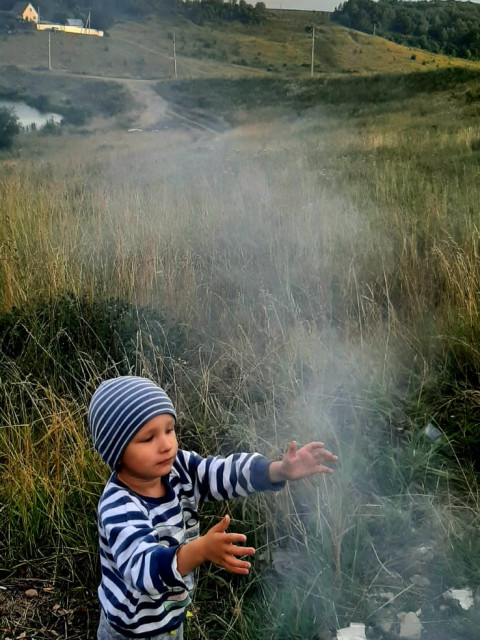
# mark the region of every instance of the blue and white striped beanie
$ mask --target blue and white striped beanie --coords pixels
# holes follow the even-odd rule
[[[145,378],[133,376],[121,376],[102,382],[93,395],[88,409],[88,422],[94,445],[103,460],[109,465],[111,469],[115,469],[126,447],[138,431],[151,419],[162,414],[171,414],[176,420],[176,414],[172,403],[165,391],[152,381]]]

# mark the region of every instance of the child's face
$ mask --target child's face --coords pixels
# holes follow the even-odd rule
[[[121,458],[121,472],[123,476],[144,480],[151,480],[166,475],[170,472],[178,450],[178,445],[175,430],[175,420],[171,414],[162,414],[148,421],[137,433],[127,446]]]

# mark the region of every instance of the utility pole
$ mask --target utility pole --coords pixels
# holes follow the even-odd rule
[[[174,69],[174,77],[177,78],[177,65],[176,50],[176,46],[175,33],[173,33],[173,49]]]
[[[48,69],[51,70],[52,70],[51,59],[51,32],[49,29],[48,34]]]
[[[311,58],[311,77],[313,77],[314,73],[314,62],[315,42],[315,28],[313,25],[312,30],[312,39]]]

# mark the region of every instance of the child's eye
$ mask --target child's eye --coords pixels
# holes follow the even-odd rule
[[[153,440],[153,436],[151,435],[152,436],[148,436],[148,437],[143,439],[142,442],[149,442]]]

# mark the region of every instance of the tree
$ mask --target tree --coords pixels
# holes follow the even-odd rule
[[[17,116],[14,114],[12,110],[4,108],[0,108],[0,149],[10,149],[13,143],[13,139],[20,131],[20,124]]]
[[[14,15],[10,12],[0,10],[0,30],[6,33],[13,32],[17,30],[18,21]]]
[[[397,42],[411,46],[418,46],[431,51],[474,58],[480,58],[480,5],[472,2],[456,2],[449,0],[434,0],[414,2],[409,0],[347,0],[333,12],[331,19],[347,27],[370,33],[373,24],[377,32]]]
[[[90,12],[90,16],[91,24],[93,28],[105,31],[109,29],[114,23],[114,11],[110,7],[106,6],[103,8],[99,8],[95,9]]]

